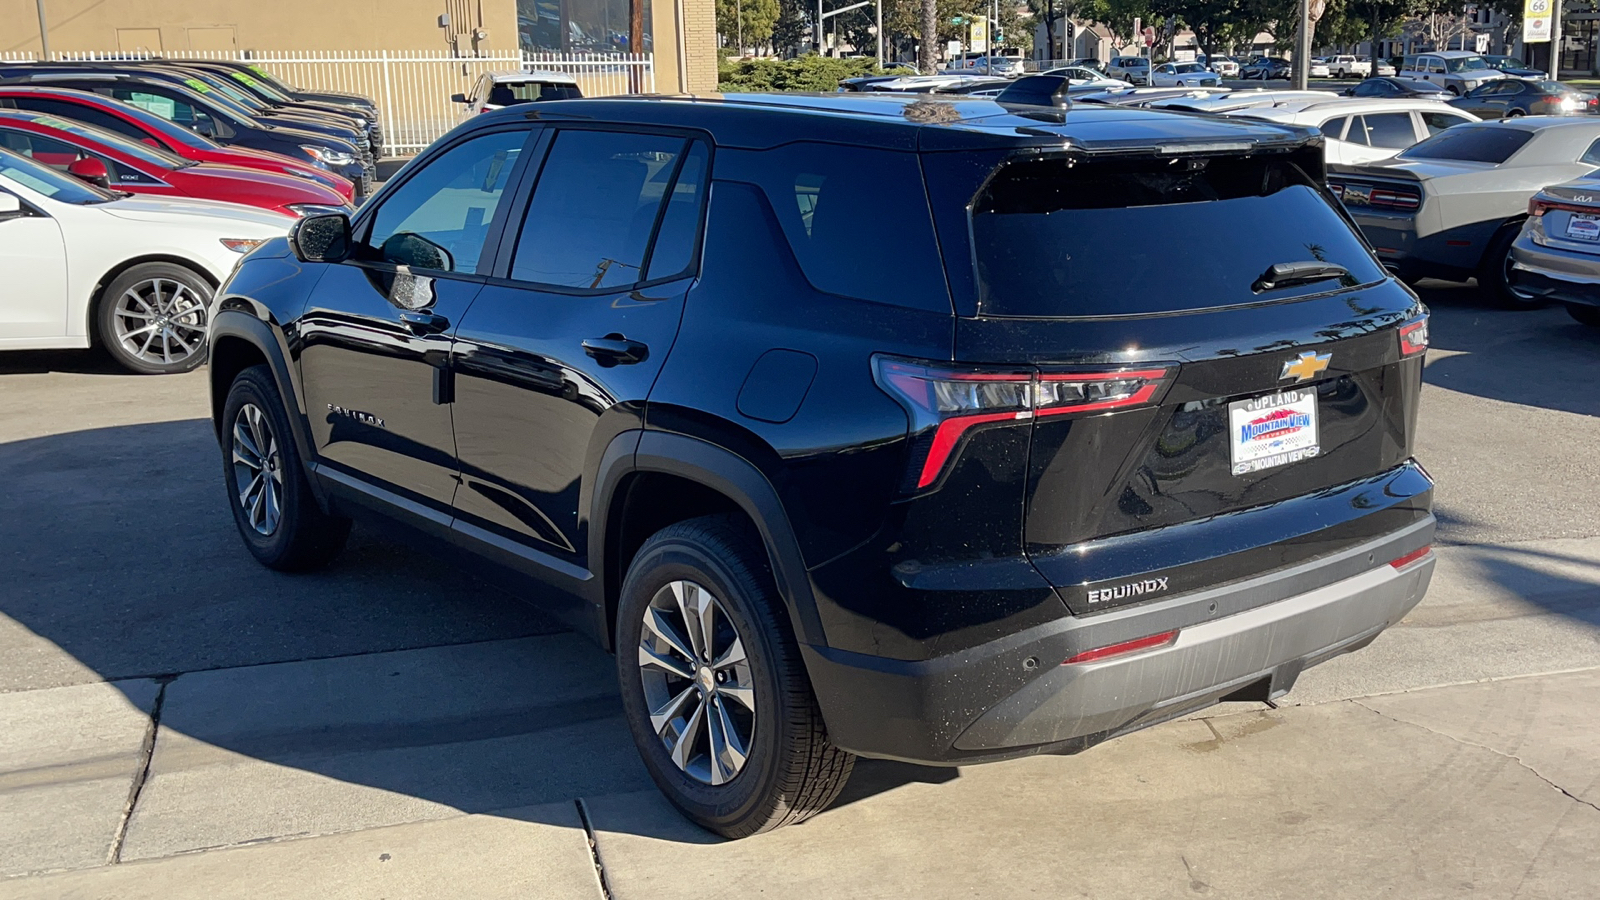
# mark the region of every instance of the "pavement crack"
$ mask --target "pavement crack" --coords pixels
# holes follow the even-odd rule
[[[596,835],[584,801],[581,797],[574,800],[577,811],[584,829],[591,857],[596,873],[600,890],[604,900],[613,900],[614,895],[610,887],[599,851]]]
[[[150,717],[141,746],[139,767],[131,784],[128,797],[107,855],[107,865],[120,864],[124,842],[131,819],[148,776],[158,731],[167,688],[179,675],[166,675],[156,679],[159,685],[158,692],[152,706]]]
[[[1539,780],[1568,798],[1579,804],[1600,812],[1600,805],[1577,796],[1541,773],[1518,756],[1432,728],[1418,722],[1413,722],[1385,712],[1363,703],[1360,699],[1352,698],[1351,702],[1382,717],[1401,724],[1411,726],[1445,738],[1461,745],[1480,749],[1512,761]]]

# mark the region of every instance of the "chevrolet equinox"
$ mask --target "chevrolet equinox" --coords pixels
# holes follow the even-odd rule
[[[314,215],[249,255],[219,292],[209,378],[228,494],[242,540],[264,566],[302,571],[331,561],[356,517],[375,516],[454,552],[614,652],[624,713],[649,773],[674,805],[705,828],[736,838],[804,819],[836,798],[858,756],[950,765],[1072,751],[1226,700],[1278,698],[1306,667],[1364,646],[1418,603],[1432,575],[1432,479],[1412,457],[1428,330],[1425,306],[1384,271],[1324,185],[1322,136],[1307,129],[1117,107],[1063,109],[897,95],[580,99],[508,108],[466,122],[407,166],[354,216]]]

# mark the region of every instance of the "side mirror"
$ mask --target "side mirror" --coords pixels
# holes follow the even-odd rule
[[[289,229],[288,239],[291,249],[299,260],[306,262],[337,263],[348,259],[351,249],[351,224],[349,218],[340,212],[303,217]]]
[[[68,166],[68,173],[86,182],[108,189],[110,185],[110,173],[106,166],[101,160],[90,157],[84,157],[76,160]]]
[[[453,103],[464,104],[469,103],[464,93],[455,93],[450,98]]]
[[[25,215],[19,198],[6,192],[0,192],[0,222]]]

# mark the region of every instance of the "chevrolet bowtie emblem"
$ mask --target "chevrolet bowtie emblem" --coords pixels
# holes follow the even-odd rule
[[[1300,382],[1308,381],[1324,371],[1329,365],[1331,354],[1323,354],[1319,355],[1312,352],[1304,352],[1298,358],[1287,361],[1283,365],[1280,381],[1292,378]]]

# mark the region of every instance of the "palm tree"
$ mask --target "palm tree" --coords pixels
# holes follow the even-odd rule
[[[937,29],[938,23],[937,0],[922,0],[922,16],[921,39],[919,43],[919,67],[925,74],[932,74],[935,66],[935,49],[938,38]]]

